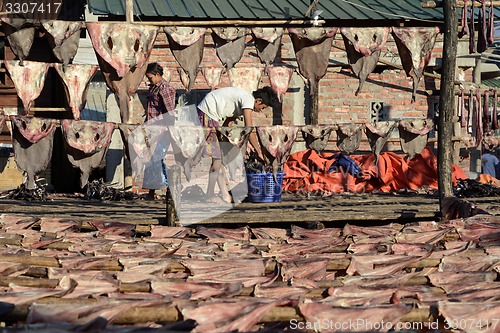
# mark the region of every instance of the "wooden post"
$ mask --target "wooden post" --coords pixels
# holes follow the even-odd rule
[[[444,31],[443,59],[442,60],[443,67],[440,88],[439,117],[438,136],[438,180],[440,199],[440,211],[443,212],[443,207],[442,203],[444,198],[453,196],[452,180],[451,176],[452,166],[451,160],[452,156],[453,115],[454,109],[454,87],[457,47],[458,41],[457,12],[454,0],[444,0],[444,16],[445,20]]]
[[[126,7],[125,5],[126,11],[126,19],[127,23],[131,23],[134,22],[133,13],[133,4],[134,0],[125,0],[126,2]]]
[[[166,195],[166,218],[168,226],[175,226],[179,220],[180,216],[181,190],[181,168],[178,164],[168,168],[168,185]]]

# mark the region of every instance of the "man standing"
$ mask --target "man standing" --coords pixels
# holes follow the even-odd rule
[[[499,167],[500,162],[498,158],[489,150],[486,150],[486,153],[483,154],[481,158],[482,169],[482,173],[484,174],[488,174],[493,177],[499,179],[500,175],[496,173],[496,171]]]
[[[175,106],[176,91],[174,87],[167,82],[163,77],[163,68],[157,62],[148,64],[145,75],[150,84],[147,99],[147,106],[146,121],[150,121],[162,115],[173,117],[173,113]],[[155,190],[160,189],[165,186],[167,181],[166,174],[166,167],[163,160],[166,153],[165,147],[160,151],[155,151],[151,160],[145,168],[144,175],[143,188],[150,189],[146,199],[153,200],[155,195]],[[156,181],[161,177],[162,181]],[[168,125],[168,120],[166,124]]]
[[[200,121],[203,126],[213,127],[222,126],[231,126],[238,117],[243,116],[244,122],[244,126],[253,126],[252,112],[260,112],[269,106],[274,107],[279,104],[277,96],[271,88],[267,86],[250,93],[243,89],[235,87],[231,87],[221,88],[208,93],[202,101],[198,105]],[[218,200],[214,193],[216,181],[219,187],[221,195],[221,199],[226,203],[230,203],[232,199],[227,188],[224,173],[221,169],[222,165],[220,148],[217,138],[216,133],[211,133],[207,140],[207,152],[212,158],[212,164],[210,169],[208,185],[206,194],[209,201],[218,202]],[[260,157],[263,158],[262,150],[259,145],[256,133],[252,132],[249,138],[250,143]]]

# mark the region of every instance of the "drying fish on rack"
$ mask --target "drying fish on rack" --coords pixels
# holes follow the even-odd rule
[[[243,27],[222,27],[218,28],[212,28],[212,35],[216,48],[216,53],[222,63],[225,70],[231,69],[235,64],[239,62],[244,52],[246,40],[246,36],[248,33],[248,29]]]
[[[343,154],[349,155],[355,152],[359,147],[364,126],[364,124],[338,124],[337,133],[337,146]]]
[[[133,97],[139,85],[143,79],[147,68],[145,65],[153,48],[153,45],[157,35],[158,28],[153,26],[128,24],[126,23],[113,23],[87,22],[87,29],[91,38],[100,68],[102,72],[108,87],[118,98],[122,123],[129,123],[131,117]]]
[[[255,45],[260,60],[264,63],[267,71],[268,66],[272,64],[276,57],[281,43],[281,39],[283,34],[283,28],[273,27],[258,27],[250,29],[254,37]]]
[[[403,152],[408,154],[408,160],[411,160],[416,154],[420,154],[427,145],[428,134],[433,128],[434,124],[431,119],[418,119],[414,120],[400,120],[398,128],[399,130],[400,142]]]
[[[211,89],[212,90],[216,88],[219,85],[221,76],[223,69],[224,68],[211,66],[209,67],[205,67],[202,69],[202,73],[208,85]]]
[[[236,160],[239,156],[243,157],[246,153],[248,140],[251,133],[254,127],[248,126],[243,127],[227,126],[223,127],[217,127],[217,132],[220,146],[222,154],[222,162],[229,170],[231,179],[235,179],[234,168],[230,168],[231,162]]]
[[[307,147],[314,150],[319,153],[320,153],[325,149],[328,144],[329,138],[332,130],[336,130],[336,125],[306,125],[301,127],[301,131]]]
[[[319,80],[326,74],[329,61],[329,56],[334,37],[338,28],[324,28],[312,27],[310,28],[288,28],[289,33],[293,46],[299,69],[300,74],[307,79],[310,89],[310,94],[313,95],[317,92]]]
[[[104,122],[77,120],[73,120],[63,119],[61,125],[68,159],[73,166],[79,168],[81,172],[80,183],[81,189],[87,185],[91,171],[95,169],[104,167],[106,153],[116,124],[109,122]]]
[[[211,128],[198,126],[179,126],[170,126],[168,127],[172,141],[172,146],[175,160],[183,166],[183,170],[187,181],[190,181],[192,168],[198,164],[201,160],[204,148],[207,138],[211,131]]]
[[[294,69],[286,66],[279,66],[273,65],[268,67],[267,66],[267,71],[271,88],[277,94],[279,102],[282,102],[283,95],[285,94],[288,89],[289,83],[293,74]]]
[[[469,53],[472,54],[476,52],[475,32],[475,26],[474,22],[475,18],[474,11],[474,5],[472,4],[470,8],[469,23],[469,32],[470,30],[469,37]]]
[[[272,166],[273,174],[276,175],[281,170],[283,170],[283,166],[290,154],[292,146],[296,139],[299,127],[297,126],[289,126],[278,125],[274,126],[261,126],[257,127],[258,138],[263,151],[265,166]]]
[[[16,162],[20,170],[24,171],[27,175],[26,188],[31,190],[36,188],[35,180],[35,176],[46,169],[51,161],[53,146],[53,141],[56,125],[55,127],[56,120],[40,118],[9,116],[13,126],[13,145]]]
[[[222,144],[224,142],[231,144],[231,149],[236,148],[243,153],[246,152],[247,144],[251,133],[254,127],[250,126],[239,127],[233,126],[222,126],[217,128],[218,136],[221,143],[221,148],[223,150],[223,154],[226,155],[224,146],[228,146]],[[224,156],[229,163],[232,159],[227,159],[228,155]]]
[[[376,68],[381,52],[381,50],[387,41],[389,33],[389,28],[372,28],[365,27],[361,28],[341,28],[341,32],[344,42],[350,66],[354,73],[359,79],[359,86],[355,93],[356,97],[361,91],[364,83],[369,75]]]
[[[131,164],[132,170],[132,176],[137,183],[142,183],[143,188],[155,189],[159,189],[165,186],[165,182],[162,176],[162,165],[161,161],[164,159],[169,143],[171,140],[166,126],[161,118],[148,122],[148,126],[142,125],[119,124],[118,126],[126,144],[125,152]]]
[[[17,61],[11,60],[4,60],[5,65],[15,86],[17,94],[23,103],[24,109],[24,113],[27,115],[36,98],[38,98],[43,88],[47,72],[50,65],[49,63],[26,61],[21,66]]]
[[[13,18],[1,17],[3,31],[8,41],[12,51],[19,59],[19,65],[22,66],[24,65],[24,59],[26,59],[29,54],[34,40],[36,27],[35,29],[34,22],[36,21],[22,18]]]
[[[87,94],[90,82],[92,79],[98,68],[96,65],[76,64],[68,64],[65,69],[64,64],[53,64],[54,67],[61,77],[65,85],[67,95],[74,119],[79,120],[81,112],[85,106]]]
[[[167,36],[170,48],[175,58],[188,78],[188,80],[184,79],[183,83],[187,90],[190,91],[194,85],[200,64],[203,56],[205,36],[206,28],[184,27],[164,27],[163,29]],[[187,85],[184,81],[188,82]]]
[[[46,37],[47,35],[48,40],[54,54],[59,60],[63,62],[63,69],[65,70],[68,65],[74,58],[78,50],[80,38],[80,31],[84,22],[77,21],[47,20],[49,21],[42,21],[42,25],[47,32]]]
[[[376,161],[385,144],[388,140],[393,130],[397,124],[395,121],[381,121],[383,122],[369,123],[365,123],[365,132],[369,142],[371,149],[375,156]]]
[[[429,64],[430,59],[437,35],[440,31],[439,27],[392,27],[392,34],[396,43],[401,61],[401,63],[406,73],[406,75],[412,78],[413,82],[412,102],[415,101],[417,88],[426,66]]]
[[[228,70],[228,74],[230,82],[232,87],[238,87],[243,89],[251,93],[257,90],[261,79],[262,73],[262,69],[258,67],[242,67],[238,68],[234,67]]]

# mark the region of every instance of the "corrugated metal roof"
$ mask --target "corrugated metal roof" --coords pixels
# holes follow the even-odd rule
[[[277,19],[303,19],[311,0],[134,0],[134,14],[143,17],[170,17],[192,19],[209,19],[214,20],[221,19],[260,19],[264,20]],[[326,20],[391,20],[400,19],[442,21],[443,16],[441,8],[433,9],[422,9],[420,0],[319,0],[317,9],[322,10],[320,17]],[[87,0],[90,13],[100,15],[125,15],[125,0]]]

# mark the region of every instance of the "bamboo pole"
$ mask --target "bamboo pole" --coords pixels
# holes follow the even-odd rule
[[[456,65],[457,47],[458,43],[457,12],[454,0],[444,0],[444,15],[445,19],[444,32],[443,57],[443,73],[441,79],[440,88],[441,92],[439,106],[440,111],[439,118],[438,135],[440,139],[438,142],[438,180],[440,211],[443,216],[443,199],[453,197],[452,170],[452,143],[451,139],[453,135],[453,123],[452,119],[455,106],[454,87]]]
[[[325,24],[325,20],[320,20],[316,21],[309,19],[304,20],[294,19],[296,20],[288,19],[276,19],[274,20],[215,20],[171,21],[150,21],[132,22],[135,24],[145,25],[162,26],[186,26],[191,27],[224,26],[249,26],[253,27],[264,26],[281,26],[312,25],[316,23],[319,25]]]

